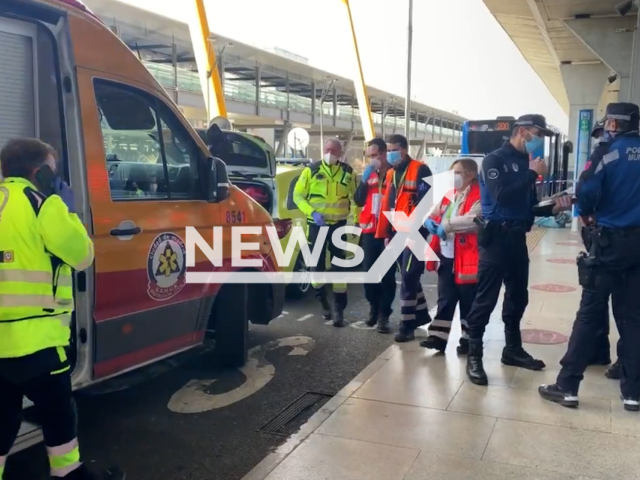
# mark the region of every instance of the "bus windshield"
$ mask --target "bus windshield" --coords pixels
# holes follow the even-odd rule
[[[514,122],[509,120],[488,120],[486,121],[470,121],[466,122],[463,132],[463,154],[476,155],[485,155],[500,148],[504,142],[508,140],[512,131]]]

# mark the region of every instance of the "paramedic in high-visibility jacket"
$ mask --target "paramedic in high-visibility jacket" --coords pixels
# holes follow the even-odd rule
[[[357,205],[363,209],[360,213],[361,245],[364,252],[363,266],[365,271],[369,271],[385,249],[384,239],[376,238],[378,220],[381,214],[382,199],[386,186],[386,176],[390,166],[386,159],[387,151],[386,142],[381,138],[375,138],[368,142],[367,153],[371,163],[365,167],[354,198]],[[396,269],[395,263],[378,283],[364,283],[365,296],[370,305],[369,319],[364,323],[371,327],[377,326],[378,333],[390,333],[389,318],[392,312],[392,305],[395,297],[396,283],[395,277]]]
[[[431,186],[422,179],[432,176],[431,171],[427,165],[410,157],[408,153],[408,142],[405,136],[399,135],[392,135],[387,142],[387,161],[392,167],[387,173],[385,194],[382,205],[382,212],[402,212],[409,218],[416,207],[425,196]],[[415,339],[414,333],[417,328],[430,322],[428,307],[421,283],[421,277],[425,269],[425,262],[418,259],[408,245],[404,250],[398,262],[401,269],[401,287],[400,292],[401,320],[399,329],[395,337],[396,342],[407,342]],[[376,234],[376,238],[384,238],[387,245],[396,232],[394,227],[385,215],[380,215]],[[426,228],[420,227],[420,233],[426,240],[429,234]],[[406,226],[407,233],[411,227]]]
[[[92,264],[94,256],[93,244],[84,226],[74,211],[72,190],[54,174],[56,168],[55,153],[52,147],[36,139],[18,139],[9,141],[0,153],[3,180],[0,184],[0,478],[4,469],[5,461],[20,429],[23,395],[32,401],[42,427],[52,478],[77,479],[97,478],[81,463],[76,430],[76,411],[72,396],[70,364],[65,349],[69,346],[71,314],[74,309],[72,270],[84,270]],[[43,178],[55,192],[47,196]]]
[[[326,141],[323,160],[312,163],[304,169],[294,188],[294,201],[302,213],[307,216],[308,228],[307,239],[312,253],[318,241],[323,241],[317,265],[309,267],[311,272],[326,272],[326,251],[328,250],[331,258],[346,259],[346,252],[335,245],[332,240],[333,234],[336,230],[347,225],[347,219],[351,215],[355,218],[357,208],[353,199],[357,186],[356,177],[351,166],[342,161],[343,149],[341,142],[335,138]],[[322,306],[323,316],[327,321],[333,317],[333,324],[336,328],[345,326],[344,311],[347,305],[347,286],[345,282],[333,282],[334,318],[329,303],[325,284],[312,279],[312,286]],[[328,235],[319,237],[322,227],[328,227]],[[343,271],[342,267],[332,264],[331,270],[338,272]]]

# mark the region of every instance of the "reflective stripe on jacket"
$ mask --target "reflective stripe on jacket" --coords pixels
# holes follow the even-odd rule
[[[326,223],[330,225],[347,219],[355,205],[353,198],[356,188],[356,179],[352,167],[343,162],[331,166],[322,161],[313,163],[304,169],[295,185],[293,199],[300,211],[306,215],[309,221],[312,221],[312,213],[317,212],[323,216]]]
[[[362,233],[375,233],[377,225],[377,217],[376,213],[381,214],[380,212],[373,212],[373,206],[374,196],[377,194],[381,194],[384,192],[386,185],[386,175],[381,180],[378,172],[373,172],[366,183],[367,189],[367,194],[366,201],[359,217],[359,225],[362,230]]]
[[[476,283],[477,279],[479,255],[476,232],[464,232],[462,233],[455,233],[454,250],[454,270],[455,280],[457,284],[469,284]],[[473,183],[468,189],[464,202],[459,205],[457,215],[462,216],[469,213],[474,205],[480,201],[480,189],[478,183]],[[448,194],[441,202],[439,211],[436,215],[432,217],[436,223],[441,223],[442,218],[451,202]],[[436,235],[432,235],[430,246],[436,254],[440,252],[440,238]],[[429,270],[435,270],[435,262],[429,261],[426,267]]]
[[[72,269],[83,270],[92,264],[94,255],[92,242],[77,215],[71,213],[58,195],[47,197],[37,191],[36,187],[27,180],[20,178],[7,178],[0,186],[0,251],[2,256],[0,262],[0,358],[9,358],[25,356],[47,348],[68,346],[69,342],[71,313],[74,309],[73,300]]]
[[[394,219],[393,226],[383,212],[387,211],[400,212],[404,212],[408,219],[416,206],[417,199],[419,176],[419,170],[423,164],[421,162],[411,159],[406,168],[403,181],[401,182],[401,178],[395,178],[398,183],[397,188],[394,182],[394,174],[397,173],[395,169],[391,169],[387,172],[385,193],[382,204],[381,212],[376,231],[376,237],[385,239],[390,228],[400,231],[410,232],[410,224],[406,224],[398,217]],[[395,205],[392,204],[395,197]]]

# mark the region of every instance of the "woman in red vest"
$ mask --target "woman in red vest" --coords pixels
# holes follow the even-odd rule
[[[445,352],[457,304],[459,303],[462,334],[457,350],[458,354],[467,354],[469,346],[466,333],[467,327],[466,316],[470,310],[476,293],[478,262],[477,228],[473,220],[481,213],[480,190],[478,183],[478,166],[475,160],[470,158],[462,158],[455,161],[451,167],[455,175],[455,186],[453,202],[445,197],[424,224],[432,234],[430,245],[440,260],[437,270],[438,274],[438,307],[436,316],[429,326],[427,339],[419,343],[423,347]],[[435,271],[437,262],[431,260],[427,265],[427,270]]]

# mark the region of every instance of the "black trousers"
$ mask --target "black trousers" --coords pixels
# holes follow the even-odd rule
[[[608,305],[609,301],[607,297],[607,307],[605,315],[606,317],[602,330],[599,331],[596,338],[592,360],[594,362],[605,359],[611,359],[611,351],[609,338],[610,330],[610,321]],[[622,337],[620,336],[616,346],[616,354],[617,358],[621,358],[622,353]],[[614,318],[619,334],[622,330],[620,326],[618,318],[614,316]]]
[[[580,305],[569,341],[567,352],[561,361],[562,368],[557,380],[558,385],[564,390],[576,395],[584,373],[592,357],[598,336],[606,328],[604,323],[608,323],[608,300],[611,295],[613,313],[622,339],[618,354],[618,360],[622,365],[621,393],[626,398],[640,400],[640,329],[640,263],[612,275],[609,282],[610,288],[596,291],[583,288]]]
[[[428,307],[421,283],[421,279],[422,275],[425,270],[425,262],[418,259],[409,248],[405,248],[399,260],[401,271],[401,279],[400,298],[402,321],[401,319],[399,331],[406,334],[411,333],[417,328],[430,322]]]
[[[477,292],[467,319],[469,340],[481,341],[491,315],[498,301],[499,294],[504,281],[505,291],[502,313],[502,319],[505,325],[505,336],[508,344],[512,346],[521,346],[520,331],[520,323],[528,302],[529,257],[526,242],[526,233],[524,229],[504,229],[490,241],[488,245],[479,247],[479,258]]]
[[[365,296],[370,305],[377,311],[386,316],[390,316],[392,312],[392,305],[395,297],[396,285],[395,275],[397,267],[395,264],[385,275],[380,283],[364,283]],[[361,237],[361,245],[364,251],[364,257],[363,264],[365,271],[369,270],[377,260],[385,248],[384,243],[384,239],[377,239],[373,233],[364,233]]]
[[[454,267],[454,260],[445,257],[441,257],[438,272],[438,310],[434,318],[429,327],[429,335],[448,341],[456,308],[459,303],[460,309],[460,318],[462,333],[462,338],[467,338],[467,333],[468,327],[467,318],[470,311],[476,294],[477,284],[457,284],[455,280]]]
[[[327,259],[326,255],[328,250],[331,259],[333,258],[346,259],[347,252],[334,245],[331,239],[335,230],[346,225],[346,220],[328,226],[328,233],[323,242],[317,266],[309,268],[311,272],[327,272],[326,263]],[[333,288],[334,300],[336,308],[343,310],[347,307],[347,291],[346,284],[342,283],[334,283]],[[308,241],[310,249],[313,252],[319,240],[319,234],[321,227],[313,223],[308,223]],[[311,282],[317,299],[326,299],[327,296],[325,284]],[[334,272],[345,271],[342,267],[332,264],[329,270]]]
[[[22,400],[24,395],[34,403],[35,414],[42,428],[46,447],[54,447],[66,444],[77,438],[77,417],[75,404],[73,399],[70,373],[67,362],[60,359],[54,348],[25,357],[8,359],[0,359],[0,456],[6,456],[11,449],[21,426]],[[53,373],[63,368],[68,368],[60,373]]]

